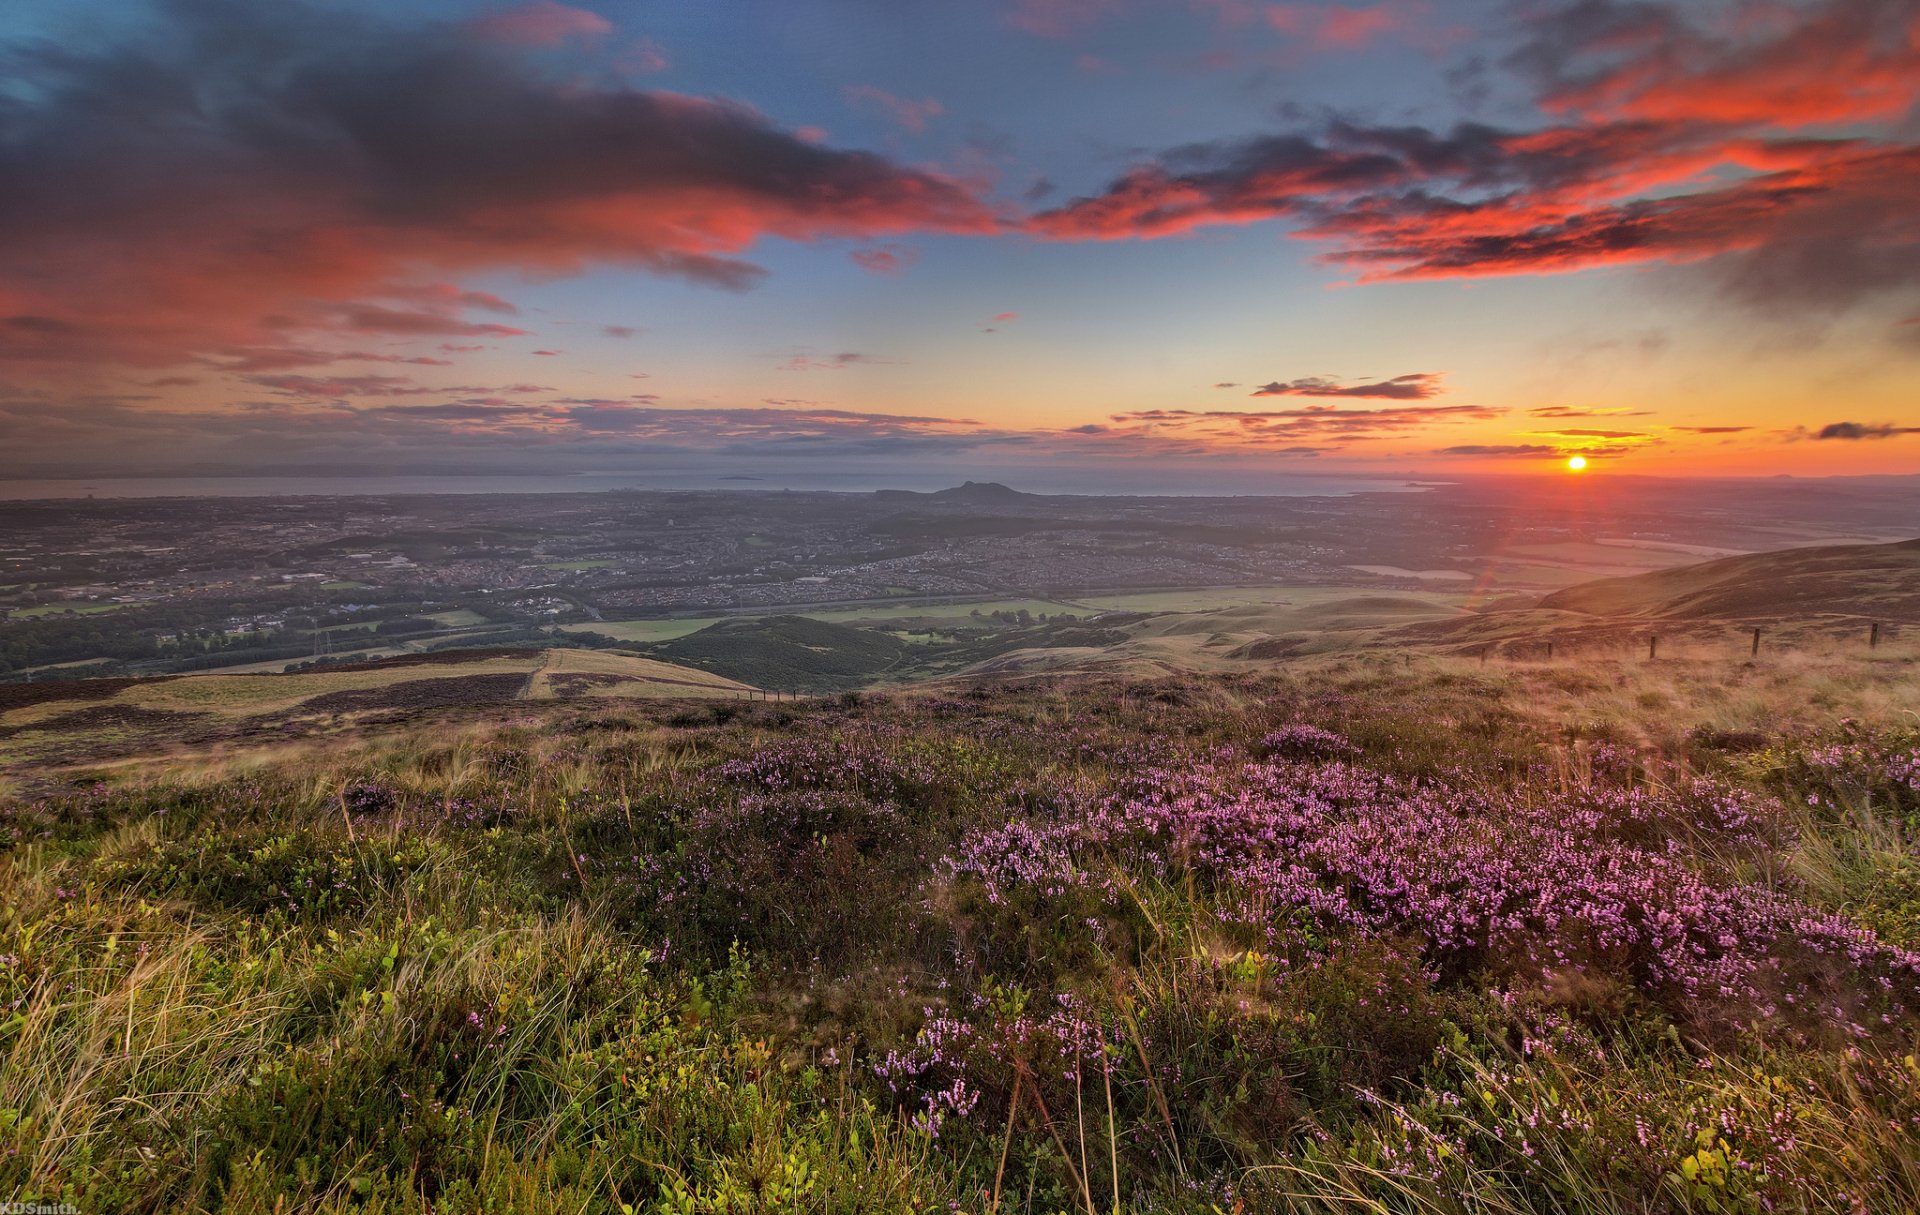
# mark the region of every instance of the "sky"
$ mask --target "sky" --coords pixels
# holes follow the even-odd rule
[[[1165,477],[1539,473],[1716,476],[1920,473],[1920,0],[1403,0],[1342,4],[1223,0],[589,0],[499,4],[441,0],[11,0],[0,8],[0,477],[709,471],[772,478],[807,471],[987,473],[1016,481],[1064,469],[1122,490]]]

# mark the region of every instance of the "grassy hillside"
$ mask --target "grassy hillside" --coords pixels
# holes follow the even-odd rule
[[[858,687],[873,681],[897,666],[908,652],[905,644],[888,634],[791,615],[725,619],[699,631],[654,645],[648,652],[661,658],[762,687],[792,692],[830,692]]]
[[[1893,544],[1814,547],[1735,557],[1629,577],[1598,580],[1554,592],[1539,601],[1542,608],[1606,615],[1627,615],[1683,619],[1718,618],[1769,618],[1802,614],[1846,614],[1874,619],[1920,622],[1920,539]]]
[[[1327,658],[1256,676],[1016,679],[796,703],[520,700],[494,716],[416,718],[224,762],[133,764],[11,800],[0,820],[0,1193],[95,1211],[232,1213],[723,1212],[1601,1212],[1896,1211],[1920,1206],[1920,863],[1920,735],[1890,710],[1915,694],[1915,664],[1840,658],[1743,673],[1720,664],[1483,670],[1476,662]]]

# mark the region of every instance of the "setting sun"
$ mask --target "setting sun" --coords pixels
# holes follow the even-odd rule
[[[1579,472],[1585,470],[1587,466],[1587,460],[1584,456],[1576,455],[1569,458],[1566,463],[1568,470],[1572,472]]]

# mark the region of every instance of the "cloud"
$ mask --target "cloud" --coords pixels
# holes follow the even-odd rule
[[[622,340],[632,338],[641,331],[633,326],[617,325],[604,325],[600,329],[605,336]]]
[[[497,388],[469,386],[444,387],[418,385],[411,377],[378,375],[334,376],[315,376],[296,374],[260,374],[241,377],[246,383],[271,389],[284,395],[305,399],[327,399],[361,397],[442,396],[500,393],[526,394],[547,392],[552,390],[539,385],[520,384]]]
[[[211,366],[221,371],[236,373],[272,372],[344,362],[366,362],[426,366],[453,366],[453,361],[429,356],[415,356],[363,351],[332,351],[303,347],[283,347],[244,348],[227,351],[221,357],[204,360]]]
[[[1114,415],[1110,420],[1134,433],[1160,436],[1175,433],[1231,446],[1268,447],[1301,441],[1325,445],[1331,450],[1348,443],[1403,436],[1426,428],[1463,422],[1493,420],[1506,414],[1504,409],[1473,405],[1408,405],[1369,409],[1353,409],[1327,405],[1312,405],[1293,409],[1253,411],[1156,409]]]
[[[1651,411],[1633,410],[1622,408],[1592,408],[1560,406],[1531,407],[1527,412],[1530,417],[1554,419],[1579,419],[1617,417],[1634,417],[1651,416]]]
[[[1507,457],[1529,457],[1556,456],[1560,454],[1559,449],[1548,445],[1530,444],[1498,445],[1478,444],[1466,444],[1437,449],[1433,454],[1448,456]]]
[[[800,372],[819,370],[838,370],[852,365],[883,363],[888,361],[856,352],[843,352],[822,358],[816,358],[807,354],[795,354],[779,365],[778,370]]]
[[[1901,435],[1920,433],[1920,427],[1897,426],[1889,423],[1875,424],[1863,424],[1849,421],[1828,424],[1813,432],[1812,437],[1817,440],[1839,439],[1844,440],[1885,439]]]
[[[1749,1],[1731,5],[1733,38],[1695,14],[1709,6],[1587,1],[1533,13],[1532,39],[1517,58],[1533,79],[1550,122],[1532,127],[1381,125],[1336,119],[1251,139],[1176,147],[1133,165],[1102,190],[1029,217],[1028,231],[1057,240],[1145,239],[1185,234],[1204,227],[1276,221],[1328,247],[1322,259],[1367,281],[1558,273],[1625,265],[1710,263],[1713,281],[1751,305],[1788,312],[1811,305],[1839,309],[1878,292],[1911,292],[1920,275],[1920,221],[1909,201],[1920,193],[1920,145],[1909,130],[1860,126],[1905,112],[1920,99],[1920,46],[1912,36],[1910,6],[1885,0],[1835,0],[1795,7]],[[1810,123],[1852,123],[1835,134],[1806,130]],[[1858,68],[1857,87],[1833,62]]]
[[[1545,108],[1558,112],[1647,121],[1704,120],[1721,123],[1796,126],[1898,118],[1920,99],[1920,38],[1914,34],[1915,11],[1900,0],[1832,0],[1796,6],[1749,0],[1723,7],[1585,0],[1546,12],[1512,62],[1540,80]]]
[[[1404,31],[1412,22],[1416,13],[1412,6],[1384,3],[1360,6],[1283,3],[1266,6],[1264,20],[1274,30],[1305,39],[1315,49],[1326,51],[1360,49],[1383,35]]]
[[[470,27],[478,37],[504,43],[546,47],[556,46],[573,39],[595,37],[609,33],[614,29],[609,21],[595,13],[548,0],[536,0],[532,3],[492,14],[472,22]]]
[[[1588,438],[1610,440],[1651,440],[1655,437],[1644,432],[1594,429],[1561,429],[1542,432],[1538,432],[1557,437]]]
[[[1393,399],[1427,399],[1441,394],[1443,375],[1436,373],[1411,373],[1380,382],[1345,385],[1330,377],[1311,377],[1288,382],[1271,382],[1255,390],[1251,395],[1257,397],[1291,396]]]
[[[874,154],[812,144],[739,103],[538,74],[518,48],[469,25],[399,25],[298,1],[165,0],[162,35],[97,51],[30,43],[6,48],[7,95],[0,141],[0,319],[0,362],[163,365],[229,349],[287,344],[289,334],[345,330],[399,334],[517,336],[516,328],[463,315],[493,310],[479,294],[432,290],[445,277],[506,271],[544,277],[618,264],[737,290],[751,286],[764,272],[738,256],[761,240],[871,239],[908,231],[991,232],[999,220],[963,183]]]
[[[663,49],[650,39],[642,39],[625,49],[615,62],[621,70],[636,74],[653,74],[670,70],[671,62]]]
[[[1669,429],[1681,432],[1704,435],[1734,434],[1747,432],[1755,428],[1749,426],[1735,425],[1725,426],[1674,426]]]
[[[855,107],[879,114],[906,130],[915,133],[924,133],[929,120],[944,113],[944,105],[932,98],[917,100],[903,98],[871,85],[860,85],[843,88],[843,96]]]
[[[900,272],[914,264],[920,255],[916,249],[895,244],[886,244],[853,251],[848,256],[861,268],[875,274],[892,274]]]

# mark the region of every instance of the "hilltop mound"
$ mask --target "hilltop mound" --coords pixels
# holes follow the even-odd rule
[[[669,661],[767,688],[785,691],[829,692],[863,686],[900,663],[907,650],[906,644],[887,634],[791,615],[723,620],[697,632],[654,645],[648,652]]]
[[[1749,619],[1812,614],[1849,615],[1893,621],[1920,622],[1920,539],[1890,544],[1811,547],[1722,559],[1657,572],[1587,582],[1552,593],[1539,600],[1540,608],[1597,615],[1648,617],[1670,619]]]
[[[881,499],[958,505],[980,505],[1003,504],[1027,501],[1035,497],[996,482],[979,482],[967,481],[961,485],[927,493],[903,490],[876,490],[876,497]]]

